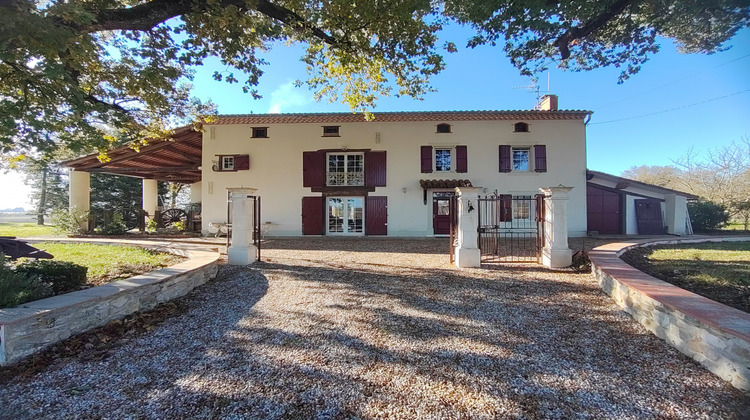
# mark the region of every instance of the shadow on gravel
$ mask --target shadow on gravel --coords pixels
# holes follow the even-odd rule
[[[368,418],[379,412],[386,416],[425,417],[429,416],[555,418],[616,416],[643,418],[669,416],[678,406],[677,417],[689,415],[692,404],[700,406],[697,412],[727,418],[746,418],[748,399],[642,329],[623,313],[612,318],[612,308],[601,305],[601,293],[595,283],[580,284],[530,277],[518,279],[515,274],[539,271],[525,267],[507,269],[508,276],[496,276],[499,270],[485,271],[491,278],[465,276],[461,271],[424,268],[409,271],[407,275],[384,274],[382,264],[373,269],[261,263],[254,267],[268,276],[282,275],[298,283],[297,296],[275,312],[274,319],[255,317],[222,331],[227,340],[206,352],[205,363],[182,377],[162,401],[199,401],[205,415],[220,417],[249,412],[260,418]]]
[[[16,384],[8,391],[26,398],[12,401],[0,392],[0,417],[23,418],[326,418],[681,418],[749,418],[747,398],[638,326],[604,297],[594,281],[567,281],[536,265],[461,271],[457,269],[365,263],[356,266],[322,261],[289,263],[261,262],[250,268],[223,266],[219,278],[185,297],[185,310],[149,333],[119,341],[109,357],[97,362],[74,360],[59,369],[52,369],[35,384]],[[424,241],[436,250],[442,245],[436,241]]]

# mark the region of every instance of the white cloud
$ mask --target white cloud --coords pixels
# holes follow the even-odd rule
[[[309,91],[302,90],[301,88],[295,87],[294,82],[291,80],[280,86],[270,94],[270,104],[268,112],[272,113],[291,112],[295,110],[288,108],[302,107],[314,101]]]

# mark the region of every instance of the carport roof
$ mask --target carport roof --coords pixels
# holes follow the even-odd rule
[[[169,139],[152,141],[149,145],[140,147],[139,152],[127,145],[122,146],[107,152],[110,159],[107,163],[99,161],[97,153],[62,162],[63,165],[79,171],[95,173],[103,173],[183,183],[192,183],[201,181],[202,133],[188,126],[176,129]]]
[[[639,188],[647,191],[651,191],[662,194],[674,194],[686,197],[689,200],[697,200],[699,197],[695,195],[688,193],[663,187],[634,180],[613,175],[597,171],[589,170],[587,168],[587,180],[590,181],[595,178],[599,178],[605,180],[616,183],[617,185],[616,189],[624,190],[631,186]]]

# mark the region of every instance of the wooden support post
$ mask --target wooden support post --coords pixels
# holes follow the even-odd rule
[[[146,224],[145,217],[146,219],[146,211],[143,209],[139,209],[137,210],[138,216],[138,228],[141,233],[145,232]]]
[[[161,213],[163,213],[159,210],[155,210],[154,213],[154,220],[156,220],[157,226],[157,228],[163,228],[165,227],[162,222],[161,217]]]

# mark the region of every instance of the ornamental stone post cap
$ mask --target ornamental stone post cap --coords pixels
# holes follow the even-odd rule
[[[575,187],[568,187],[564,186],[561,184],[557,185],[559,186],[553,187],[543,187],[539,188],[540,191],[546,195],[554,195],[563,193],[567,193],[573,189]]]
[[[254,194],[257,190],[256,188],[244,187],[231,187],[226,189],[234,195],[236,193],[241,194],[245,194],[250,195]]]
[[[478,194],[482,189],[481,187],[455,187],[455,192],[458,193],[474,193]]]

